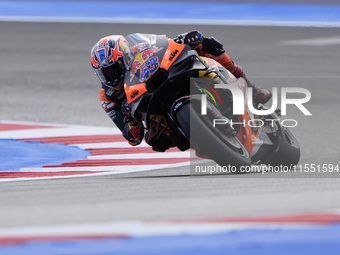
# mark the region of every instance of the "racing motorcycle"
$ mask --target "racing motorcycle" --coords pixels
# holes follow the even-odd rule
[[[287,166],[291,167],[297,164],[300,158],[300,148],[298,142],[290,131],[279,122],[280,116],[279,110],[266,116],[257,116],[251,113],[246,103],[243,115],[233,115],[233,98],[229,90],[214,88],[214,83],[222,83],[227,86],[234,84],[241,91],[246,99],[248,88],[247,83],[235,78],[232,74],[218,63],[212,59],[201,57],[190,46],[177,43],[163,35],[143,34],[132,34],[125,37],[132,47],[133,57],[131,67],[126,73],[124,87],[132,116],[144,126],[146,130],[153,129],[156,134],[152,139],[146,136],[150,145],[166,143],[167,145],[163,150],[175,145],[182,151],[192,148],[201,157],[212,159],[221,166],[234,166],[238,168],[255,164],[269,164],[273,166]],[[217,124],[221,119],[225,123],[239,123],[239,125],[225,125]],[[257,109],[265,109],[264,105],[256,105]]]

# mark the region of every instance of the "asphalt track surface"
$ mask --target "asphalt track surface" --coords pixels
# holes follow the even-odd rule
[[[111,126],[111,122],[100,107],[99,98],[99,83],[91,69],[89,54],[91,48],[98,39],[108,34],[127,34],[135,32],[166,34],[171,37],[188,30],[196,28],[208,36],[214,35],[223,43],[235,62],[243,66],[250,78],[257,84],[267,88],[289,86],[310,89],[313,98],[306,106],[313,116],[306,117],[295,107],[288,108],[289,116],[298,120],[298,126],[292,129],[302,148],[301,164],[339,164],[339,149],[340,139],[338,135],[339,118],[340,44],[320,45],[288,44],[284,41],[340,36],[340,30],[335,28],[305,28],[206,26],[137,25],[42,23],[11,23],[1,22],[0,27],[0,47],[1,51],[0,74],[1,82],[0,105],[0,119],[88,125]],[[264,176],[256,174],[227,177],[190,177],[188,168],[176,168],[121,175],[0,183],[0,227],[14,227],[125,220],[188,219],[222,218],[238,216],[274,215],[333,211],[340,209],[340,175],[332,173],[310,177],[304,173],[288,174],[275,173]]]

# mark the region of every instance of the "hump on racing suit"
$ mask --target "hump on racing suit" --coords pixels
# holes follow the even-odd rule
[[[130,144],[134,146],[140,144],[143,139],[144,135],[144,127],[135,120],[129,116],[129,114],[126,95],[124,89],[124,81],[120,85],[115,88],[109,87],[102,83],[102,87],[100,93],[100,97],[101,105],[107,114],[115,124],[121,131],[123,135],[127,140]],[[154,43],[156,39],[156,35],[150,34],[140,34],[137,33],[126,36],[126,39],[131,47],[133,57],[140,52],[147,49]],[[126,68],[137,68],[132,65]]]

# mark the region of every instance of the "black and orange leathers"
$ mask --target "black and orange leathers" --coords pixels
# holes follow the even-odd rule
[[[244,72],[242,68],[234,63],[234,62],[225,51],[222,44],[212,37],[208,38],[203,38],[203,40],[197,44],[193,43],[192,48],[198,52],[200,56],[211,58],[215,60],[228,70],[237,78],[244,78],[249,86],[253,89],[253,102],[256,104],[260,103],[264,104],[268,102],[272,96],[268,90],[255,86],[255,84],[251,83]],[[196,35],[201,32],[193,31],[188,33],[189,39],[190,37],[192,42],[193,35]]]
[[[211,58],[215,60],[228,70],[237,78],[245,77],[244,71],[243,70],[240,66],[236,65],[232,59],[230,57],[225,51],[222,44],[212,37],[208,38],[203,37],[203,41],[199,44],[194,46],[193,48],[197,51],[200,56]]]
[[[118,128],[122,131],[123,135],[128,141],[132,145],[138,145],[142,141],[144,133],[143,127],[136,124],[138,123],[125,122],[125,115],[122,111],[122,105],[126,98],[125,92],[122,84],[116,89],[110,88],[102,84],[102,88],[100,92],[100,98],[102,107]],[[193,47],[201,56],[212,58],[221,64],[238,78],[244,76],[242,68],[238,66],[233,62],[229,56],[224,50],[222,45],[220,44],[218,49],[214,44],[217,40],[210,38],[206,38],[202,37],[204,38],[202,43]]]
[[[121,131],[123,131],[125,125],[124,120],[125,116],[122,112],[121,108],[123,103],[126,98],[126,96],[122,85],[118,88],[116,89],[110,88],[102,83],[102,87],[100,93],[100,99],[102,108],[104,109],[107,114]]]
[[[115,89],[109,87],[103,84],[102,83],[102,88],[100,92],[100,97],[101,105],[107,114],[116,125],[121,131],[124,137],[126,138],[130,145],[134,146],[140,144],[143,138],[144,134],[143,127],[138,124],[135,120],[131,119],[127,119],[126,113],[123,109],[122,105],[126,99],[123,83]]]

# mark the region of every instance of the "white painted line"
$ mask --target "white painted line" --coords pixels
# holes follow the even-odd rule
[[[89,177],[102,176],[123,174],[130,173],[144,172],[149,171],[163,169],[167,168],[186,167],[190,165],[190,162],[184,162],[180,163],[173,164],[147,165],[141,165],[137,168],[132,166],[109,166],[87,167],[76,167],[42,168],[22,168],[19,172],[49,172],[72,171],[87,171],[91,172],[100,171],[105,171],[101,173],[78,174],[72,175],[58,176],[36,177],[32,178],[32,177],[5,178],[0,178],[0,183],[5,182],[31,181],[39,180],[56,179],[64,179],[84,177]],[[189,173],[189,167],[188,169],[188,175]]]
[[[0,16],[0,21],[11,22],[41,22],[76,23],[97,23],[120,24],[149,24],[172,25],[210,25],[233,26],[268,26],[291,27],[340,27],[340,22],[319,22],[305,21],[307,22],[299,21],[282,21],[260,20],[232,20],[210,19],[161,19],[157,18],[153,19],[143,18],[92,18],[70,17],[45,17],[23,16]]]
[[[105,155],[91,156],[90,155],[87,159],[91,160],[95,160],[118,159],[136,159],[134,160],[142,159],[146,159],[165,158],[190,158],[190,151],[187,151],[183,152],[174,152],[146,153],[126,154]]]
[[[57,137],[70,136],[94,135],[108,135],[121,134],[121,132],[118,128],[114,127],[111,128],[107,127],[103,127],[81,126],[70,126],[66,127],[51,128],[31,129],[16,130],[4,131],[0,131],[0,138],[7,139],[19,139],[42,138]]]
[[[7,228],[0,229],[0,238],[31,237],[43,237],[56,236],[60,237],[79,236],[89,236],[98,235],[102,236],[109,235],[140,237],[164,235],[174,235],[189,234],[193,235],[200,234],[210,234],[235,231],[249,229],[301,229],[322,228],[325,226],[311,223],[284,223],[276,222],[272,223],[244,222],[238,222],[234,223],[230,222],[221,222],[215,223],[203,222],[198,224],[195,222],[191,223],[171,222],[164,222],[140,221],[137,220],[133,221],[122,221],[98,223],[92,223],[46,226],[40,226],[17,228]]]
[[[118,174],[120,173],[104,172],[102,173],[98,173],[80,174],[74,175],[56,176],[37,177],[26,177],[8,178],[0,178],[0,183],[10,182],[29,181],[42,180],[61,179],[77,178],[88,177],[102,176],[107,175],[111,175]]]
[[[144,171],[153,170],[163,168],[170,168],[182,166],[188,166],[190,163],[189,158],[187,162],[176,163],[174,164],[164,164],[142,165],[128,165],[106,166],[89,166],[67,167],[54,167],[32,168],[24,168],[20,169],[20,172],[67,172],[72,171],[70,172],[85,171],[107,171],[113,173],[124,173]]]
[[[338,37],[327,37],[313,38],[297,40],[291,40],[283,41],[279,44],[286,45],[294,45],[313,46],[325,46],[336,45],[340,45],[340,36],[336,36]]]
[[[95,143],[77,144],[71,144],[68,146],[74,146],[78,147],[82,149],[97,149],[116,148],[135,148],[132,146],[127,142],[123,141],[124,142],[113,142]],[[134,147],[150,147],[148,144],[143,141],[142,143]]]
[[[41,122],[23,121],[5,120],[0,120],[0,124],[9,124],[26,125],[34,125],[49,126],[62,127],[66,127],[71,126],[68,124],[61,124],[55,123]],[[71,125],[73,126],[79,126],[77,125]]]

